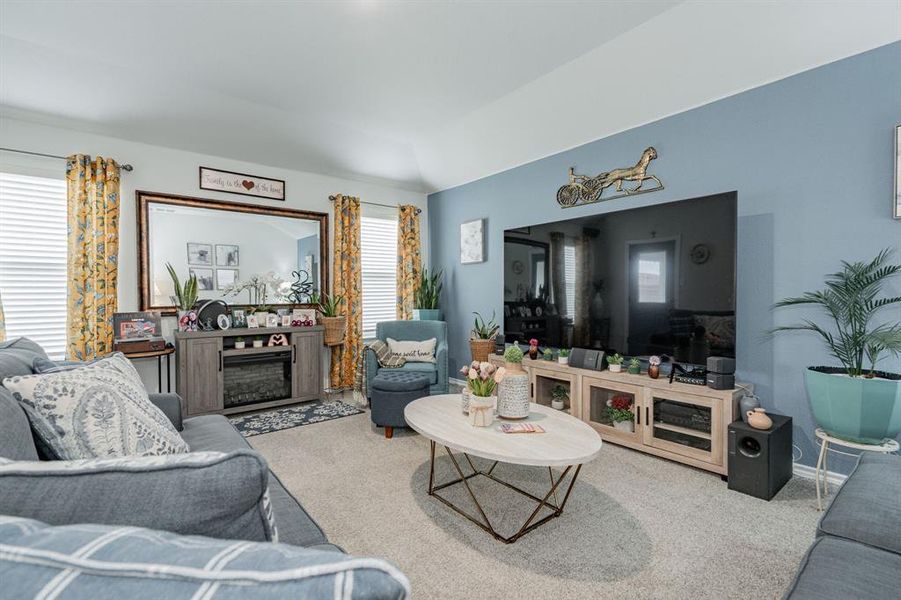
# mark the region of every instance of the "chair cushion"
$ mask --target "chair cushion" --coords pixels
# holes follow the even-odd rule
[[[898,597],[898,592],[901,587],[901,555],[888,552],[847,540],[826,536],[817,539],[804,557],[793,582],[784,597],[793,600],[863,600]]]
[[[11,598],[33,598],[52,593],[68,599],[128,598],[136,600],[168,598],[215,598],[224,600],[250,598],[261,600],[291,598],[343,598],[349,600],[404,599],[410,596],[409,580],[395,567],[380,559],[356,558],[332,551],[315,550],[270,543],[239,542],[195,536],[187,537],[146,529],[85,524],[60,527],[51,527],[34,520],[0,517],[0,543],[6,551],[0,555],[0,574],[3,580],[3,594]]]
[[[247,448],[228,453],[201,452],[145,457],[130,457],[68,461],[8,461],[0,458],[0,514],[31,518],[58,525],[86,522],[113,525],[130,525],[156,528],[186,534],[255,541],[271,541],[277,538],[270,497],[267,493],[268,467],[262,457]]]
[[[164,413],[151,403],[139,375],[124,355],[117,353],[98,361],[76,369],[40,375],[15,376],[3,380],[3,384],[24,407],[34,432],[53,452],[57,458],[65,460],[122,456],[145,456],[188,452],[188,447]]]
[[[431,382],[428,372],[423,372],[418,369],[413,369],[413,365],[431,367],[431,373],[435,372],[434,366],[426,363],[406,363],[402,369],[380,369],[372,383],[372,388],[384,391],[414,391],[428,386]]]
[[[308,546],[327,543],[327,539],[322,530],[297,501],[284,487],[280,480],[270,471],[269,478],[269,487],[271,504],[281,542],[301,546]],[[206,415],[185,419],[182,435],[193,451],[202,451],[211,450],[225,452],[251,447],[241,435],[222,415]]]
[[[830,535],[852,540],[901,554],[901,456],[864,452],[851,474],[840,488],[827,511],[820,520],[817,535]]]

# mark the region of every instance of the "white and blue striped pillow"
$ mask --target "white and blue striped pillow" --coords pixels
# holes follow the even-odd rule
[[[356,558],[341,554],[279,544],[227,541],[195,536],[180,536],[171,533],[138,528],[91,525],[50,526],[33,520],[0,516],[0,577],[4,581],[3,592],[11,598],[62,597],[77,600],[103,597],[136,600],[149,599],[214,598],[221,600],[252,598],[261,600],[291,598],[332,598],[346,600],[398,600],[410,597],[409,580],[397,569],[382,559]]]

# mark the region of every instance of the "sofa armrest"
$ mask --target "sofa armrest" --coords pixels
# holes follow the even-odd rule
[[[134,526],[165,530],[182,534],[255,541],[277,541],[268,492],[268,468],[264,459],[252,450],[238,450],[229,453],[201,452],[157,456],[61,461],[11,461],[0,458],[0,514],[35,519],[54,525],[85,523]]]
[[[170,393],[164,393],[154,394],[148,394],[150,400],[155,406],[161,410],[172,423],[177,431],[183,431],[183,423],[182,419],[183,411],[183,400],[178,394]]]

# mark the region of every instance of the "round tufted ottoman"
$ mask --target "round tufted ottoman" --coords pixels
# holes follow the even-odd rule
[[[381,370],[372,381],[371,402],[371,420],[376,426],[385,427],[385,437],[390,439],[393,435],[393,427],[406,427],[404,412],[406,405],[415,400],[429,395],[430,382],[427,375],[399,370]]]

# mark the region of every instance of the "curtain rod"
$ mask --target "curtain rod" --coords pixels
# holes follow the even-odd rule
[[[395,206],[384,204],[372,202],[364,201],[360,200],[361,204],[365,204],[384,207],[391,208],[398,208]],[[335,195],[330,195],[329,200],[333,202],[335,201],[336,197]],[[418,215],[422,213],[422,209],[416,207],[416,214]]]
[[[11,152],[42,157],[66,160],[69,157],[36,152],[15,149],[7,148],[0,148],[0,151]],[[129,164],[123,164],[119,165],[122,170],[129,172],[133,171],[133,166]]]

